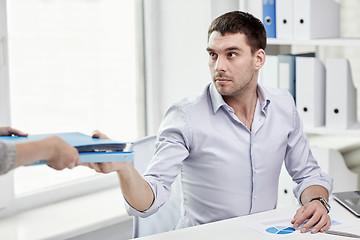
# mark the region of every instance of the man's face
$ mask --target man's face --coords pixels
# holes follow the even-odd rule
[[[255,66],[256,58],[256,54],[252,55],[250,46],[246,42],[246,38],[244,34],[240,33],[232,34],[228,33],[223,36],[219,32],[215,31],[210,34],[207,50],[209,54],[209,66],[214,84],[218,92],[223,96],[235,97],[245,91],[252,84],[257,81],[257,75],[254,74],[256,70]]]

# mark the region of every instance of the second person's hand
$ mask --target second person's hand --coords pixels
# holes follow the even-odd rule
[[[10,127],[0,127],[0,136],[9,136],[13,135],[20,136],[28,136],[28,134],[14,128]]]
[[[81,164],[81,162],[79,154],[76,148],[75,148],[64,141],[59,137],[55,136],[51,136],[43,140],[44,144],[48,144],[49,146],[48,156],[45,157],[45,159],[48,163],[49,166],[57,170],[61,170],[65,168],[67,168],[71,169]]]

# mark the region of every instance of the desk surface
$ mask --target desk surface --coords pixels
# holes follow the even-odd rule
[[[259,221],[263,221],[267,219],[282,218],[292,218],[298,206],[294,206],[292,207],[282,208],[260,213],[226,220],[178,230],[144,237],[138,239],[147,240],[166,240],[170,239],[174,240],[193,239],[205,239],[209,240],[214,239],[242,239],[261,240],[268,239],[266,236],[250,227],[248,223]],[[336,202],[331,200],[332,210],[330,214],[331,218],[340,221],[344,223],[344,227],[336,230],[340,231],[358,234],[360,234],[360,218],[356,217]],[[337,239],[353,239],[322,233],[312,234],[308,232],[307,233],[296,235],[296,239],[322,239],[326,240]],[[290,234],[287,236],[275,237],[269,239],[294,239],[294,235]],[[351,223],[351,225],[345,226],[346,223]]]

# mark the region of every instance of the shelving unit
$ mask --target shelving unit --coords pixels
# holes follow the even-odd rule
[[[357,190],[360,186],[359,172],[360,166],[355,168],[356,172],[351,171],[347,165],[347,156],[350,154],[355,157],[359,155],[358,161],[360,164],[360,137],[358,141],[357,140],[360,135],[360,122],[347,129],[331,129],[324,126],[321,127],[311,128],[304,126],[304,131],[308,136],[313,155],[317,160],[323,171],[331,175],[334,179],[334,187],[333,192],[340,191]],[[305,40],[301,39],[279,39],[269,38],[267,42],[268,46],[267,50],[267,54],[273,55],[291,53],[296,53],[300,50],[305,49],[310,49],[316,53],[316,57],[324,61],[326,58],[340,55],[349,59],[351,65],[354,84],[358,89],[358,100],[360,96],[359,82],[360,72],[360,59],[356,53],[360,51],[360,37],[351,38],[345,37],[340,38],[314,39]],[[284,167],[283,168],[280,175],[278,197],[278,206],[285,206],[294,203],[295,200],[292,193],[292,189],[295,185]],[[345,21],[342,26],[349,29],[346,23],[349,24],[348,13],[341,13],[344,17],[339,21]],[[348,10],[350,3],[345,0],[338,0],[342,6],[347,4]],[[355,10],[359,4],[350,8]],[[240,1],[248,4],[249,1]],[[360,104],[358,104],[358,113],[360,108]],[[344,11],[343,7],[341,11]]]
[[[356,138],[360,136],[360,122],[347,129],[331,129],[324,126],[320,127],[311,128],[304,126],[304,131],[308,136],[313,155],[318,162],[323,171],[334,177],[334,185],[333,192],[355,190],[359,188],[360,184],[359,173],[351,171],[346,164],[349,161],[345,158],[349,155],[359,154],[359,150],[360,138],[357,142]],[[325,60],[328,56],[328,52],[323,49],[335,47],[349,47],[360,48],[360,38],[343,38],[321,39],[302,40],[294,39],[272,39],[268,38],[268,44],[272,52],[278,51],[278,53],[291,52],[293,47],[300,48],[303,46],[308,47],[313,47],[318,58]],[[292,188],[295,187],[295,184],[287,173],[286,169],[283,167],[280,174],[278,196],[278,208],[292,204],[296,201],[292,195]],[[360,154],[359,159],[360,162]]]

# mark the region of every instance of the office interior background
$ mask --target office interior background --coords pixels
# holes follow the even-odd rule
[[[0,0],[0,126],[9,125],[30,133],[45,133],[78,131],[89,135],[97,128],[115,140],[134,141],[147,135],[155,135],[162,117],[170,104],[186,96],[199,93],[211,79],[207,64],[208,58],[206,50],[208,26],[215,17],[227,11],[239,9],[247,10],[250,0],[184,0],[135,0],[131,1],[101,0],[92,1],[84,0],[69,1],[59,0],[44,1],[40,0]],[[77,169],[58,172],[44,166],[22,167],[0,178],[0,188],[5,193],[0,200],[0,217],[5,217],[46,204],[118,186],[115,174],[103,175],[83,167]],[[329,57],[347,58],[350,62],[353,82],[358,90],[360,85],[360,45],[359,40],[354,44],[325,45],[305,44],[269,45],[268,53],[294,53],[314,51],[322,61]],[[360,20],[358,16],[360,2],[351,0],[336,0],[340,5],[340,37],[360,39]],[[338,134],[342,137],[360,138],[360,130],[356,130],[308,132],[309,136],[316,135]],[[360,107],[359,96],[356,105]]]

